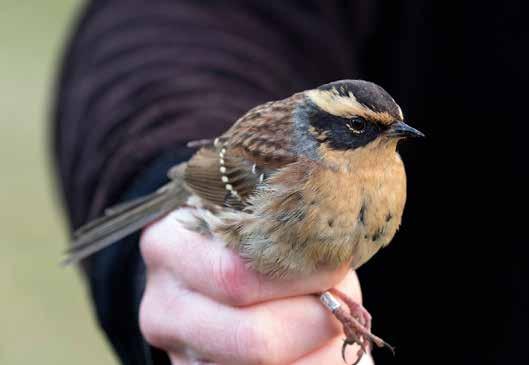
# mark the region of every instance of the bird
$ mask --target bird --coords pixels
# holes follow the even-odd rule
[[[413,137],[424,137],[423,133],[407,124],[400,107],[386,90],[376,84],[368,81],[347,79],[332,82],[254,107],[241,117],[224,133],[215,139],[192,142],[188,146],[199,149],[189,160],[168,170],[169,183],[149,195],[106,209],[105,215],[74,231],[72,245],[67,252],[66,265],[77,262],[181,207],[193,207],[192,214],[181,218],[185,227],[194,231],[219,237],[242,257],[250,268],[267,276],[281,278],[301,276],[348,265],[353,269],[360,267],[382,248],[388,245],[400,226],[406,199],[406,175],[403,162],[397,150],[398,141]],[[316,293],[342,324],[346,338],[341,352],[345,359],[345,347],[356,343],[359,347],[357,362],[371,345],[392,347],[383,340],[371,333],[371,316],[364,307],[333,287],[322,293]],[[344,311],[342,303],[349,309]]]

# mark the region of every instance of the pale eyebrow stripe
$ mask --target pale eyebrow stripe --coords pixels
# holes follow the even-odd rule
[[[331,114],[339,117],[350,118],[356,116],[365,117],[363,118],[379,121],[384,124],[390,123],[395,119],[386,112],[377,112],[358,102],[355,96],[350,91],[346,97],[341,95],[334,89],[322,91],[315,89],[307,92],[307,95],[312,102],[321,109]]]

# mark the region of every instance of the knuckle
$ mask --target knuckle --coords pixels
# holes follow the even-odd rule
[[[139,322],[140,330],[143,336],[147,342],[153,346],[163,348],[165,343],[165,338],[163,330],[161,324],[160,318],[158,314],[160,311],[156,308],[152,299],[148,296],[144,296],[140,306],[139,318]]]
[[[148,279],[144,295],[140,304],[139,317],[139,324],[140,330],[147,342],[154,346],[161,348],[174,348],[176,344],[186,343],[184,334],[189,326],[189,321],[184,320],[188,313],[181,308],[186,307],[182,304],[186,294],[186,291],[174,285],[167,285],[167,280],[163,278],[164,273],[157,273]],[[175,327],[175,323],[180,324]]]
[[[154,267],[162,263],[166,260],[167,254],[167,250],[164,243],[162,237],[158,233],[155,227],[147,227],[142,233],[140,239],[140,248],[141,254],[148,268],[149,267]]]
[[[223,294],[225,300],[229,305],[240,306],[250,304],[251,298],[251,293],[249,292],[248,277],[248,272],[242,260],[232,257],[228,259],[225,257],[219,257],[219,259],[213,273],[214,283],[219,287]]]
[[[258,365],[275,363],[273,359],[275,355],[272,349],[271,336],[267,336],[263,330],[266,326],[261,326],[254,320],[251,321],[247,320],[238,323],[236,331],[236,350],[239,358],[245,361],[245,363]]]

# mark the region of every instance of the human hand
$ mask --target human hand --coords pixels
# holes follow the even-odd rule
[[[313,294],[335,287],[352,295],[353,300],[361,301],[360,287],[355,273],[345,267],[336,272],[325,272],[299,279],[270,279],[247,269],[236,253],[224,247],[223,243],[184,229],[172,213],[144,230],[141,240],[141,251],[147,267],[147,283],[140,310],[140,324],[142,332],[149,343],[167,352],[173,365],[206,363],[231,364],[342,364],[341,351],[344,336],[339,324]],[[355,361],[356,352],[354,348],[347,353],[347,361]],[[365,356],[361,364],[372,364],[371,356]]]

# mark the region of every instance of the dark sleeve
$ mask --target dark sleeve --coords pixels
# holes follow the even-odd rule
[[[57,86],[52,132],[53,156],[65,208],[72,230],[100,214],[104,208],[120,201],[150,192],[165,182],[165,172],[168,167],[189,157],[185,144],[189,140],[212,137],[221,133],[249,108],[332,80],[355,77],[356,54],[368,29],[368,1],[178,1],[100,0],[89,3],[81,14],[65,52]],[[141,337],[137,322],[138,306],[143,288],[143,265],[138,250],[138,236],[132,236],[87,260],[86,272],[99,321],[122,360],[126,364],[148,364],[148,350]]]
[[[169,360],[163,352],[149,346],[144,340],[141,334],[138,321],[138,311],[145,284],[145,267],[141,258],[138,242],[140,233],[136,233],[94,255],[90,260],[90,264],[85,271],[98,318],[101,326],[121,360],[125,364],[169,364]],[[180,148],[163,153],[151,162],[130,184],[119,200],[124,201],[148,194],[168,181],[166,173],[170,167],[189,158],[192,151]]]

